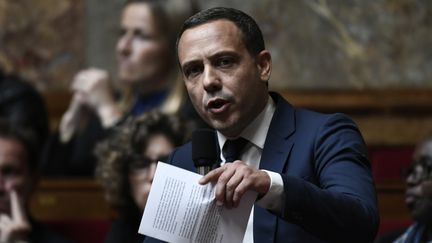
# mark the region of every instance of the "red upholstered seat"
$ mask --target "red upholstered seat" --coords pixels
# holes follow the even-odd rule
[[[395,147],[369,147],[369,157],[371,162],[372,172],[377,189],[380,212],[380,224],[378,234],[379,235],[403,229],[409,226],[412,222],[410,214],[404,203],[405,183],[402,173],[404,168],[406,168],[410,165],[414,147],[412,146],[399,146]]]
[[[408,167],[411,162],[412,153],[414,148],[411,146],[408,147],[402,147],[380,148],[369,148],[369,156],[371,163],[373,176],[376,182],[388,180],[402,180],[402,169]]]
[[[79,243],[103,243],[111,224],[111,221],[103,219],[91,219],[87,220],[78,220],[56,221],[50,221],[44,222],[49,228],[74,242]]]
[[[382,219],[380,223],[379,232],[378,230],[378,235],[388,233],[397,230],[406,228],[412,224],[412,220],[399,220],[391,219],[393,220],[386,219]]]

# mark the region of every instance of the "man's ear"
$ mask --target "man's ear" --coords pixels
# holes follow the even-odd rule
[[[269,80],[271,72],[272,65],[271,56],[270,52],[266,50],[262,50],[256,57],[256,65],[257,65],[261,80],[266,81],[266,82]]]

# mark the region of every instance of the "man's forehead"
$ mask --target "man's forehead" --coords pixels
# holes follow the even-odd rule
[[[230,33],[239,34],[237,33],[241,31],[240,30],[235,23],[227,19],[215,19],[217,20],[212,20],[192,27],[185,30],[183,34],[183,35],[188,32],[195,32],[193,33],[201,32],[201,34],[207,34],[211,32],[212,31],[220,31],[225,34],[232,34]]]
[[[191,28],[186,30],[181,36],[178,47],[179,56],[180,60],[181,60],[187,56],[192,56],[198,52],[204,51],[203,49],[198,47],[205,47],[211,49],[212,46],[219,49],[213,51],[220,51],[221,46],[215,45],[211,45],[217,43],[221,44],[224,48],[229,49],[241,46],[243,45],[242,35],[241,32],[235,24],[228,20],[222,19],[205,23]]]

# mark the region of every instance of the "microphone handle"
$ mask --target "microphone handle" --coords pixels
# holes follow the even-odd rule
[[[197,168],[197,172],[202,175],[206,175],[208,173],[212,170],[212,167],[210,166],[198,166]]]

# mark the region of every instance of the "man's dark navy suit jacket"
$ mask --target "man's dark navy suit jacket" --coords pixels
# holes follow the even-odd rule
[[[271,123],[262,154],[260,168],[279,173],[284,181],[284,201],[281,213],[275,213],[255,205],[254,210],[254,243],[273,242],[359,242],[364,243],[373,241],[379,224],[379,217],[376,199],[376,194],[367,155],[367,148],[357,127],[352,120],[342,114],[335,114],[327,115],[293,107],[279,95],[275,93],[270,93],[276,104],[276,110]],[[177,149],[172,153],[168,162],[174,165],[195,172],[191,154],[191,142]],[[158,242],[157,240],[147,237],[145,243]]]

